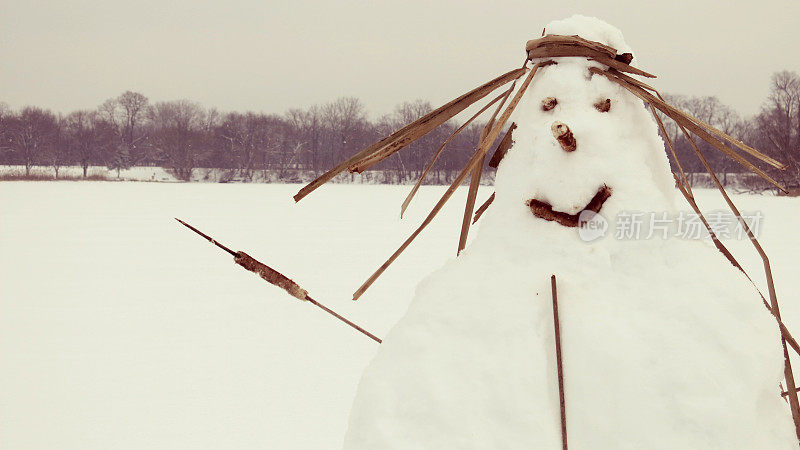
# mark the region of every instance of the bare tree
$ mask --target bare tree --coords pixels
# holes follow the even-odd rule
[[[743,122],[739,115],[730,107],[721,103],[717,97],[692,97],[689,106],[688,111],[700,119],[727,134],[741,140],[745,132],[743,128]],[[707,157],[715,172],[722,173],[722,181],[723,185],[728,185],[728,174],[735,170],[739,170],[741,166],[729,157],[717,151],[711,151],[710,146],[706,143],[701,141],[704,148],[709,150],[706,153]]]
[[[70,155],[66,133],[66,121],[64,117],[59,114],[51,141],[50,145],[47,146],[43,154],[45,161],[53,168],[55,179],[59,179],[60,168],[66,165],[70,164]]]
[[[667,94],[665,98],[667,102],[678,108],[736,138],[742,140],[748,135],[748,125],[732,108],[720,102],[718,98],[711,96],[699,97],[693,96],[671,95]],[[693,181],[692,173],[705,171],[693,148],[678,125],[659,112],[669,139],[673,142],[676,153],[683,167],[689,174],[689,182]],[[694,139],[695,143],[707,159],[714,170],[722,174],[722,184],[728,184],[728,174],[740,169],[739,165],[728,157],[716,151],[712,151],[710,145],[701,139]],[[677,166],[672,168],[677,172]]]
[[[404,152],[396,152],[388,158],[380,163],[376,166],[384,170],[391,170],[395,174],[395,178],[398,183],[402,183],[410,178],[408,166],[408,159]],[[405,125],[401,118],[397,116],[396,111],[391,114],[387,114],[382,116],[375,125],[375,129],[378,134],[382,136],[387,136]]]
[[[290,129],[289,133],[295,153],[306,156],[306,163],[309,168],[316,173],[322,169],[320,162],[322,158],[321,151],[321,145],[323,138],[324,131],[322,114],[321,110],[316,104],[306,109],[290,109],[286,114]]]
[[[437,138],[441,131],[439,129],[439,133],[432,131],[418,140],[409,145],[406,152],[408,161],[408,170],[411,171],[414,177],[418,177],[426,165],[435,150],[438,143],[443,140]],[[434,110],[429,101],[417,100],[413,102],[404,102],[396,107],[393,116],[395,116],[395,125],[403,126]]]
[[[159,157],[174,174],[178,178],[185,181],[189,181],[195,168],[199,162],[208,152],[204,135],[208,118],[207,114],[199,104],[186,100],[159,102],[149,109],[153,147],[157,152]]]
[[[408,146],[403,152],[398,152],[386,161],[397,174],[397,181],[403,183],[419,177],[439,147],[459,126],[453,121],[448,121]],[[451,171],[460,170],[473,153],[477,146],[479,137],[484,124],[473,123],[452,140],[445,151],[441,153],[428,176],[427,180],[433,180],[437,183],[446,183],[450,182],[448,175]],[[392,113],[381,117],[376,127],[380,135],[386,135],[419,118],[433,111],[432,105],[427,101],[418,99],[412,102],[405,102],[396,106]],[[376,167],[387,167],[378,164]]]
[[[40,160],[43,154],[52,145],[57,129],[57,119],[52,112],[35,107],[25,107],[18,116],[10,120],[7,133],[10,135],[7,142],[18,161],[24,165],[26,177],[30,175],[30,168]]]
[[[66,119],[66,125],[70,148],[77,161],[83,169],[83,177],[86,178],[88,168],[95,156],[94,152],[95,148],[93,144],[94,138],[91,125],[91,115],[96,113],[84,110],[79,110],[69,114]]]
[[[114,142],[107,142],[105,146],[108,152],[106,156],[106,163],[109,168],[117,170],[118,176],[120,170],[142,162],[148,157],[148,144],[145,124],[148,108],[148,99],[142,94],[130,91],[126,91],[117,97],[107,100],[98,107],[98,113],[103,120],[106,126],[111,125],[115,132]]]
[[[116,98],[111,98],[113,99],[108,99],[99,106],[98,105],[97,111],[100,116],[114,127],[119,130],[120,129],[119,120],[119,104]]]
[[[107,100],[99,106],[97,111],[102,120],[109,125],[113,133],[109,135],[103,145],[105,149],[104,162],[109,169],[116,170],[118,179],[121,170],[129,167],[130,163],[128,148],[124,143],[123,138],[124,133],[123,128],[120,124],[121,120],[120,106],[117,98],[113,98]]]
[[[122,111],[122,144],[128,147],[128,152],[134,163],[138,162],[145,157],[145,148],[142,144],[142,141],[147,138],[141,123],[144,119],[148,104],[148,99],[142,94],[130,91],[126,91],[117,98],[117,103]]]
[[[108,155],[109,150],[117,150],[112,146],[116,145],[115,138],[115,128],[99,111],[80,110],[70,113],[65,120],[65,129],[66,141],[72,158],[82,169],[83,178],[87,177],[88,167],[105,159],[113,159],[114,155]],[[122,165],[110,164],[110,167],[123,169]]]
[[[366,126],[366,117],[363,105],[359,99],[354,97],[342,97],[322,107],[322,114],[325,124],[331,132],[333,140],[332,144],[335,152],[331,154],[332,158],[331,165],[336,161],[341,160],[355,152],[363,143],[357,139],[358,135],[363,131]]]
[[[800,78],[796,72],[782,71],[773,75],[770,94],[757,118],[763,148],[769,152],[788,166],[786,170],[773,173],[785,184],[794,187],[800,186]]]
[[[9,128],[13,114],[11,109],[8,104],[4,102],[0,102],[0,157],[4,157],[6,153],[11,153],[13,149],[9,145],[9,139],[11,138],[11,134]]]

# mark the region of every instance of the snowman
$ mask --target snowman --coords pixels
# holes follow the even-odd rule
[[[673,178],[655,122],[641,100],[627,90],[589,70],[608,67],[586,58],[564,57],[541,69],[513,112],[514,142],[497,169],[494,202],[483,216],[473,241],[459,256],[421,282],[405,316],[389,332],[363,376],[351,411],[345,449],[475,449],[558,448],[562,443],[550,277],[557,276],[569,445],[580,449],[616,449],[705,448],[780,449],[797,447],[789,407],[777,392],[784,373],[779,330],[745,277],[704,241],[676,239],[670,236],[615,236],[615,224],[623,217],[676,217],[679,210]],[[596,19],[578,16],[546,25],[548,34],[580,37],[613,47],[620,53],[631,52],[618,29]],[[598,225],[587,235],[587,223]]]

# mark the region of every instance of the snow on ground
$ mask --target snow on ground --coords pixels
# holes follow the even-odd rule
[[[244,448],[327,449],[341,447],[350,407],[361,372],[376,350],[376,344],[313,307],[303,304],[231,263],[232,258],[177,224],[172,217],[182,218],[235,250],[243,250],[295,279],[317,299],[382,337],[402,315],[418,280],[455,255],[464,189],[423,234],[358,302],[351,302],[351,294],[419,223],[445,187],[423,187],[403,222],[398,219],[399,207],[409,187],[330,185],[295,205],[291,199],[298,185],[0,182],[0,380],[0,446],[5,449],[66,448]],[[794,225],[800,217],[800,198],[739,195],[734,198],[742,211],[763,211],[762,242],[771,259],[785,321],[792,330],[800,329],[799,237]],[[760,261],[747,242],[728,242],[759,281]],[[713,209],[724,205],[714,192],[697,191],[701,206]],[[490,194],[490,188],[481,188],[479,202]]]
[[[315,179],[320,173],[303,169],[281,169],[251,170],[248,176],[236,169],[210,168],[194,168],[190,181],[208,183],[307,183]],[[90,166],[87,170],[88,177],[110,181],[177,182],[183,182],[174,176],[166,168],[149,166],[137,166],[121,170],[118,175],[116,170],[101,166]],[[414,184],[417,180],[411,173],[401,178],[395,170],[370,170],[363,173],[340,173],[329,182],[333,183],[360,184]],[[25,173],[25,165],[0,165],[0,180],[7,179],[21,178]],[[81,166],[64,166],[59,169],[59,181],[67,180],[71,181],[82,180],[83,170]],[[458,170],[447,173],[440,171],[434,171],[426,178],[426,182],[432,184],[448,184],[458,176]],[[55,169],[51,166],[32,166],[29,174],[38,179],[48,179],[55,178]],[[491,185],[494,180],[494,170],[486,170],[482,176],[482,184]]]
[[[89,166],[86,174],[90,177],[103,177],[109,180],[132,181],[145,181],[172,182],[177,181],[175,177],[171,175],[164,169],[160,167],[140,166],[133,167],[121,170],[118,177],[116,170],[108,168],[104,166]],[[74,179],[81,178],[83,174],[83,169],[79,166],[64,166],[59,169],[59,178],[64,179]],[[25,175],[25,167],[21,165],[0,165],[0,176],[5,175]],[[37,175],[49,177],[55,177],[55,172],[52,166],[35,166],[30,169],[31,175]]]
[[[249,180],[245,180],[236,170],[213,168],[198,168],[193,171],[191,182],[220,183],[306,183],[316,178],[320,173],[307,170],[254,170]],[[90,166],[87,171],[87,176],[103,177],[110,181],[175,182],[181,182],[162,167],[137,166],[121,170],[118,178],[116,171],[103,166]],[[416,178],[412,176],[399,181],[396,171],[369,170],[361,174],[353,173],[340,174],[332,179],[330,183],[359,184],[415,184]],[[762,190],[769,188],[757,174],[744,172],[727,174],[723,179],[730,188],[743,191]],[[448,184],[457,177],[458,171],[450,171],[450,173],[436,173],[426,178],[426,183],[435,184]],[[78,166],[64,166],[59,169],[59,179],[79,180],[82,176],[82,168]],[[707,173],[686,173],[693,186],[714,187],[713,183]],[[0,179],[5,175],[24,175],[26,167],[19,165],[0,165]],[[53,178],[55,173],[51,166],[33,166],[30,174]],[[494,181],[494,170],[484,170],[481,183],[485,185],[492,185]]]

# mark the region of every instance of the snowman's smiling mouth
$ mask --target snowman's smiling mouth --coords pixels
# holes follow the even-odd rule
[[[554,221],[566,227],[578,227],[580,213],[584,211],[591,211],[595,213],[599,213],[604,203],[611,195],[611,189],[606,185],[602,185],[592,199],[576,214],[570,214],[555,210],[549,203],[535,199],[528,200],[527,204],[532,212],[534,216],[550,221]]]

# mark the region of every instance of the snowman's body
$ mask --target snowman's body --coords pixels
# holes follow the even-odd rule
[[[675,192],[663,146],[648,111],[634,96],[599,76],[590,77],[586,60],[563,57],[537,75],[514,114],[514,144],[497,170],[495,202],[485,215],[473,242],[461,255],[421,283],[405,317],[390,331],[364,375],[352,410],[345,449],[559,448],[561,442],[550,277],[557,275],[569,441],[572,448],[724,448],[796,448],[789,407],[777,395],[783,363],[777,326],[748,281],[706,242],[659,238],[619,240],[611,236],[587,243],[575,229],[534,216],[526,202],[532,198],[549,203],[555,211],[577,214],[604,184],[613,192],[599,213],[611,221],[625,211],[676,214]],[[626,50],[618,31],[601,22],[578,17],[548,25],[548,33],[576,34]],[[578,142],[575,152],[564,152],[549,131],[554,120],[568,124]],[[609,97],[612,110],[600,113],[592,104]],[[542,98],[555,97],[559,104],[550,111],[542,111]]]

